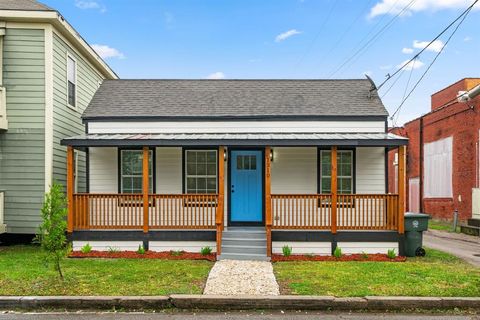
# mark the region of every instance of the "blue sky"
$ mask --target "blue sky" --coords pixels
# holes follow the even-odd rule
[[[338,67],[400,11],[413,0],[406,0],[189,0],[40,0],[46,4],[59,10],[84,38],[98,50],[121,78],[225,78],[229,79],[254,78],[361,78],[367,72],[378,84],[417,52],[467,7],[474,0],[417,0],[358,56],[337,72]],[[479,53],[480,49],[480,2],[472,11],[419,86],[401,109],[396,123],[400,124],[429,111],[431,94],[464,77],[480,77]],[[406,70],[388,93],[384,93],[395,79],[390,80],[380,92],[386,107],[391,114],[398,106],[407,87],[407,92],[425,70],[450,33],[450,31],[416,61],[412,71]]]

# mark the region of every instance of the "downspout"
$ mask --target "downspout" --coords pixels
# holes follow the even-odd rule
[[[424,141],[424,129],[423,116],[421,116],[419,120],[419,199],[420,204],[419,209],[420,212],[424,212],[423,196],[424,192],[423,190],[424,182],[424,176],[423,172],[424,162],[424,147],[423,149]]]

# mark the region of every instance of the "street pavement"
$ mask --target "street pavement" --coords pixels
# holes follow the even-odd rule
[[[424,233],[423,243],[426,247],[443,251],[456,256],[480,268],[480,237],[435,230],[430,230]]]
[[[284,319],[305,320],[322,319],[326,320],[341,319],[351,320],[376,319],[410,320],[415,319],[421,320],[444,319],[463,319],[480,319],[480,315],[464,314],[465,315],[439,313],[435,314],[410,314],[388,313],[348,313],[304,312],[276,312],[272,313],[266,312],[201,312],[197,313],[175,312],[171,311],[163,313],[4,313],[0,313],[0,320],[57,320],[64,319],[68,320],[72,319],[85,320],[95,319],[104,320],[168,320],[192,319],[199,320],[210,320],[225,319],[230,320],[251,319],[280,320]]]

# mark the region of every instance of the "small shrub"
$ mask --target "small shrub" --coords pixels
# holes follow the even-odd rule
[[[292,253],[292,247],[286,245],[282,247],[282,250],[283,256],[287,257],[291,255]]]
[[[170,251],[170,254],[173,256],[180,256],[184,253],[183,252],[182,250],[174,250]]]
[[[361,257],[364,259],[368,259],[369,257],[369,255],[365,252],[364,251],[361,253]]]
[[[397,255],[395,251],[395,249],[389,249],[387,252],[387,257],[390,259],[395,259]]]
[[[335,258],[341,258],[342,256],[342,252],[341,248],[337,246],[335,249],[333,254]]]
[[[137,248],[137,253],[140,254],[145,254],[145,250],[146,251],[144,247],[142,246],[144,245],[139,245],[138,250]]]
[[[202,252],[200,253],[204,256],[208,255],[212,253],[212,248],[207,246],[208,247],[202,247],[200,252]]]
[[[108,246],[110,247],[107,248],[109,254],[110,253],[118,253],[120,250],[117,248]]]
[[[66,216],[67,218],[67,201],[60,184],[54,182],[49,191],[46,193],[43,205],[41,209],[42,222],[40,225],[34,241],[35,242],[40,244],[41,248],[45,255],[45,262],[52,263],[61,280],[64,280],[61,263],[67,255],[69,251],[69,245],[66,237],[67,225]]]
[[[88,243],[84,245],[80,250],[82,253],[86,254],[90,252],[91,252],[92,248],[92,246]]]

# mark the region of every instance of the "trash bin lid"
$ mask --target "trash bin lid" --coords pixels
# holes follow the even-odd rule
[[[405,215],[405,217],[410,218],[426,218],[431,219],[431,216],[429,214],[419,213],[410,212],[406,212]]]

